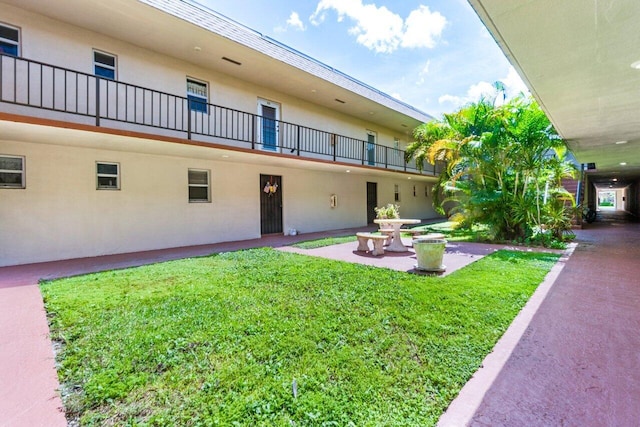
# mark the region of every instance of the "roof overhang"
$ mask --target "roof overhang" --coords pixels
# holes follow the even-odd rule
[[[596,164],[596,170],[590,172],[593,181],[618,177],[619,182],[637,181],[640,177],[640,70],[630,65],[640,60],[638,21],[640,17],[640,1],[622,1],[586,2],[582,0],[468,0],[505,54],[527,85],[579,162]]]
[[[429,115],[282,44],[195,3],[179,0],[59,0],[53,1],[31,0],[0,0],[7,4],[102,34],[166,55],[270,89],[397,131],[399,135],[409,135],[416,126],[432,119]]]

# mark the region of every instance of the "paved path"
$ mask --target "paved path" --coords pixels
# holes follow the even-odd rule
[[[468,425],[476,427],[487,426],[595,426],[639,426],[640,420],[640,224],[600,223],[578,232],[579,243],[504,366],[484,397],[476,411],[471,413]],[[459,417],[457,423],[444,423],[442,417],[440,425],[464,425]]]

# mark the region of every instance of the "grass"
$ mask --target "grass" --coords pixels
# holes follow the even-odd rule
[[[482,242],[488,240],[488,237],[486,233],[486,226],[478,225],[474,225],[472,229],[461,229],[455,228],[456,223],[451,221],[444,221],[442,222],[436,223],[415,227],[415,229],[420,229],[424,230],[428,233],[442,233],[448,241]]]
[[[354,235],[324,238],[318,239],[299,242],[290,246],[302,249],[313,249],[321,247],[328,246],[350,242],[355,242],[357,239],[354,233]]]
[[[85,425],[169,425],[368,426],[433,425],[478,367],[557,259],[555,254],[500,251],[444,278],[425,277],[389,270],[287,253],[262,248],[52,281],[41,284],[53,338],[62,344],[58,359],[67,415]]]

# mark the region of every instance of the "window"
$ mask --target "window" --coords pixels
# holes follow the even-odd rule
[[[399,138],[394,138],[394,147],[396,150],[399,149],[400,143]]]
[[[189,202],[210,202],[209,179],[209,170],[188,169]]]
[[[427,197],[429,197],[428,191],[428,187],[426,184],[424,188],[425,197],[429,198]]]
[[[9,26],[5,24],[0,24],[0,53],[15,56],[19,56],[20,34],[20,30],[17,28]]]
[[[16,156],[0,155],[0,188],[25,188],[25,176],[24,171],[25,159],[21,156]]]
[[[394,186],[394,200],[395,202],[399,202],[400,200],[400,193],[399,186],[400,185],[396,184]]]
[[[120,179],[119,175],[120,171],[119,164],[117,163],[97,162],[97,190],[103,190],[107,189],[110,190],[120,190]]]
[[[208,109],[208,94],[207,83],[187,78],[187,96],[190,110],[193,111],[206,113]]]
[[[414,184],[413,189],[413,195],[415,198],[417,194],[416,193],[416,187]]]
[[[93,51],[94,57],[94,74],[97,76],[113,80],[117,79],[116,78],[116,57],[113,55],[95,50]]]

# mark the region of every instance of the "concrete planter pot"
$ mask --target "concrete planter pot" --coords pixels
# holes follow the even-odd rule
[[[444,272],[447,267],[442,264],[446,244],[446,240],[442,239],[422,238],[417,238],[413,240],[413,246],[416,254],[417,262],[416,269],[421,271],[434,272]]]

